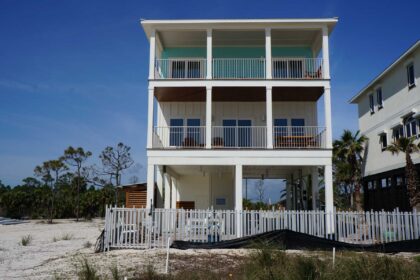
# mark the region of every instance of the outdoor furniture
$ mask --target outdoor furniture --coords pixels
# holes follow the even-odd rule
[[[218,147],[222,147],[224,146],[224,142],[222,137],[214,137],[212,140],[212,146],[217,148]]]
[[[311,135],[288,135],[284,136],[277,136],[275,139],[274,147],[277,148],[288,148],[303,147],[301,148],[308,147],[316,147],[317,145],[316,137],[315,137]]]

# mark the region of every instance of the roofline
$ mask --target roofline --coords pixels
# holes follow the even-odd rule
[[[159,19],[154,20],[142,19],[140,20],[141,24],[168,24],[166,23],[175,24],[180,24],[203,23],[312,23],[316,22],[321,23],[335,23],[338,21],[338,17],[333,17],[331,18],[285,18],[263,19],[186,19],[188,20],[182,19],[176,19],[172,20],[168,19],[163,19],[159,20]]]
[[[183,29],[197,30],[211,28],[245,28],[249,25],[256,24],[261,25],[266,27],[270,27],[270,25],[279,25],[283,24],[288,25],[293,25],[293,24],[301,26],[304,24],[313,25],[319,27],[327,24],[330,34],[338,21],[338,17],[333,17],[331,18],[288,18],[266,19],[176,19],[172,20],[168,19],[141,19],[139,23],[145,31],[147,37],[149,38],[153,28],[172,29],[180,28]],[[272,27],[276,29],[276,26]]]
[[[367,86],[366,86],[350,99],[348,102],[352,104],[357,104],[357,99],[367,92],[369,89],[371,87],[388,73],[392,70],[413,51],[418,47],[420,46],[420,40],[417,40],[414,44],[409,47],[404,53],[393,62],[383,71],[370,82],[369,82]]]

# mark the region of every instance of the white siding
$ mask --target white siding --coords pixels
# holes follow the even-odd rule
[[[212,124],[215,126],[221,126],[224,119],[252,119],[252,126],[265,126],[265,110],[266,106],[265,102],[213,102],[213,119]],[[157,126],[169,126],[170,118],[200,118],[202,127],[205,125],[205,102],[159,102]],[[273,120],[277,118],[286,118],[290,121],[291,118],[304,118],[306,126],[317,126],[317,102],[273,102]]]

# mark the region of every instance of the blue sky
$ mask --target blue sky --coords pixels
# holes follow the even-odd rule
[[[348,99],[357,92],[413,43],[419,39],[418,21],[419,1],[271,1],[264,0],[254,1],[196,1],[91,1],[0,0],[0,178],[4,183],[13,185],[19,183],[22,178],[33,175],[33,167],[45,160],[57,158],[68,145],[81,146],[95,153],[90,163],[96,162],[99,153],[104,147],[121,141],[131,146],[134,159],[140,164],[145,165],[145,145],[146,141],[148,46],[146,38],[138,23],[139,19],[231,18],[340,17],[330,41],[330,54],[332,77],[333,131],[335,138],[346,128],[357,130],[356,107],[347,103]],[[137,175],[144,180],[146,167],[125,176]]]

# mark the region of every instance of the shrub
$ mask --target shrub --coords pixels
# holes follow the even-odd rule
[[[80,263],[81,266],[79,271],[78,274],[78,278],[81,280],[99,280],[100,278],[98,275],[97,271],[89,262],[85,257]]]
[[[26,246],[30,245],[30,244],[32,241],[32,237],[29,233],[29,235],[23,236],[21,239],[20,243],[22,246]]]

